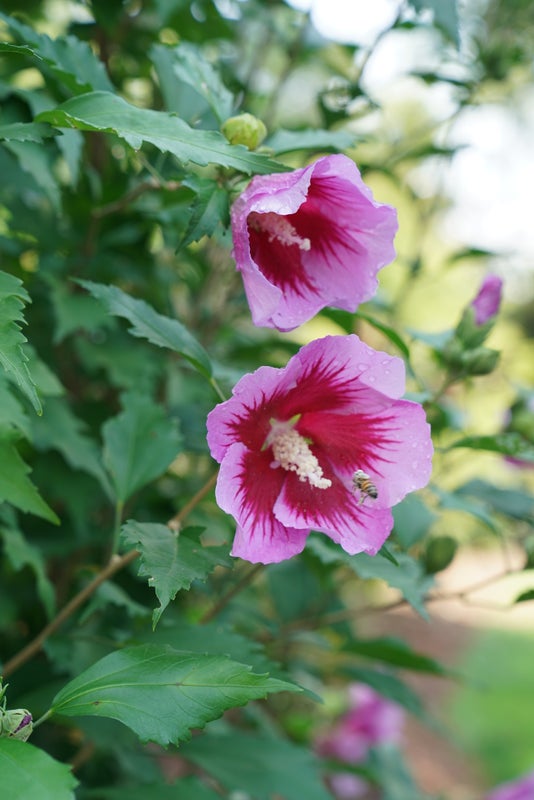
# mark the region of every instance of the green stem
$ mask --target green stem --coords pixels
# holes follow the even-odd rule
[[[33,730],[44,722],[50,717],[52,716],[53,712],[53,708],[50,708],[36,721],[33,722]]]
[[[117,501],[115,508],[115,513],[114,526],[112,547],[111,556],[113,556],[117,554],[119,546],[121,526],[122,522],[122,517],[124,509],[124,503],[121,501]]]
[[[228,399],[218,384],[215,378],[213,376],[209,378],[209,382],[212,387],[218,396],[223,402],[227,400]]]

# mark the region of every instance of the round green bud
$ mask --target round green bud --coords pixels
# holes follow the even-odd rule
[[[221,129],[223,134],[231,144],[241,144],[246,146],[251,150],[255,150],[265,138],[267,134],[267,129],[262,121],[249,113],[245,113],[227,119],[223,124]]]

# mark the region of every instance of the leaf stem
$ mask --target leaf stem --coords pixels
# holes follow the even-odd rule
[[[65,605],[55,618],[42,629],[38,635],[3,665],[2,674],[4,678],[13,673],[41,650],[46,640],[86,601],[92,596],[99,586],[138,557],[140,552],[134,549],[122,555],[113,554],[109,561],[95,577]],[[216,480],[216,475],[212,475],[206,483],[168,524],[175,530],[179,529],[181,523],[191,511],[212,488]],[[122,503],[120,512],[122,516]]]
[[[264,566],[263,564],[255,564],[252,568],[247,571],[239,581],[235,583],[227,593],[221,597],[215,605],[205,613],[199,620],[201,624],[205,624],[209,622],[219,614],[237,594],[249,585],[252,581],[262,570]]]

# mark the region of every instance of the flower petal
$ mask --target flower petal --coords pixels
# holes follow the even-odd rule
[[[231,554],[255,563],[272,563],[287,559],[303,550],[309,530],[296,530],[282,524],[273,516],[273,507],[286,473],[280,469],[271,469],[270,464],[272,456],[268,452],[254,453],[238,442],[232,445],[227,451],[220,468],[216,490],[216,497],[218,505],[237,520],[238,526]]]

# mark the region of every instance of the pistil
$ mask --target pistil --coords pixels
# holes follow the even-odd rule
[[[275,460],[270,464],[274,468],[281,467],[285,470],[295,472],[301,482],[308,482],[313,487],[321,489],[329,488],[332,484],[331,480],[324,477],[322,469],[316,457],[312,452],[306,439],[297,432],[294,428],[281,425],[278,423],[274,425],[267,442],[272,448]]]
[[[261,232],[267,234],[269,242],[276,241],[285,246],[292,246],[296,245],[301,251],[309,251],[311,247],[310,239],[299,235],[293,226],[285,216],[272,212],[263,213],[251,212],[248,217],[248,225],[257,232]]]

